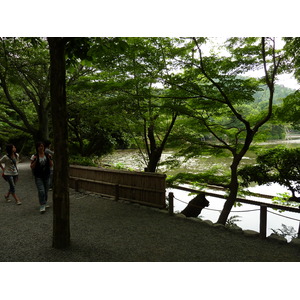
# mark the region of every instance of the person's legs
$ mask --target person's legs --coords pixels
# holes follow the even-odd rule
[[[6,202],[11,202],[11,200],[9,198],[10,193],[4,195]]]
[[[13,193],[15,190],[14,184],[13,177],[8,175],[5,175],[5,178],[9,185],[9,188],[7,194],[5,196],[6,200],[8,200],[8,198],[12,191]]]
[[[44,183],[42,178],[35,177],[35,181],[38,192],[39,201],[40,205],[45,205],[46,202],[45,197],[46,193],[45,192],[45,188]]]
[[[8,198],[10,194],[12,195],[18,205],[22,203],[21,202],[17,195],[16,196],[15,189],[15,185],[17,180],[17,176],[6,176],[7,180],[9,184],[9,190],[7,194],[8,195],[5,195],[6,200],[8,201]]]
[[[50,182],[50,178],[47,178],[43,179],[43,180],[45,195],[45,204],[47,205],[48,198],[48,194]]]
[[[50,170],[49,185],[49,189],[53,189],[53,169]]]

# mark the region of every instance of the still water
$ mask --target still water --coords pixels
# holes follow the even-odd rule
[[[179,167],[174,170],[169,170],[164,167],[159,170],[169,175],[181,172],[190,172],[209,169],[219,165],[229,165],[231,158],[217,158],[210,156],[203,156],[199,158],[191,160],[187,162],[182,161]],[[294,234],[298,233],[300,217],[299,213],[285,212],[281,213],[268,207],[267,220],[267,235],[273,234],[273,230],[283,229],[283,224],[289,228],[294,230]],[[233,208],[229,218],[235,215],[235,224],[244,229],[259,231],[259,223],[260,215],[259,206],[247,204]],[[131,150],[116,151],[116,152],[101,159],[100,163],[129,168],[138,171],[142,171],[144,166],[137,151]],[[209,207],[203,209],[199,217],[204,220],[210,220],[215,224],[223,207],[225,200],[219,198],[208,196],[207,198],[210,203]],[[184,209],[188,202],[196,195],[191,195],[187,192],[176,189],[167,189],[167,194],[172,191],[174,195],[174,212],[178,213]],[[277,184],[249,187],[249,191],[267,195],[276,196],[280,193],[287,192],[287,189]],[[241,164],[250,164],[255,162],[255,154],[250,152],[243,160]],[[299,139],[294,140],[280,141],[281,144],[285,144],[294,147],[300,146]],[[172,156],[173,151],[164,151],[162,161],[166,160]],[[258,201],[271,203],[271,200],[263,200],[259,198],[248,198]],[[279,143],[275,141],[267,144],[275,145]],[[291,240],[291,236],[286,236],[287,240]],[[221,193],[214,191],[209,191],[215,193]]]
[[[260,211],[258,206],[247,204],[242,204],[242,206],[238,206],[233,208],[229,216],[229,218],[236,215],[235,224],[245,230],[246,229],[254,230],[259,232]],[[273,230],[283,229],[282,224],[286,226],[291,227],[297,232],[299,227],[300,213],[286,212],[281,213],[268,207],[267,220],[267,236],[273,233]],[[204,220],[209,220],[215,223],[217,221],[224,204],[225,200],[216,197],[206,196],[207,199],[210,203],[209,207],[203,209],[199,217]],[[173,192],[174,194],[174,212],[178,213],[184,209],[188,202],[196,195],[191,195],[187,192],[176,189],[168,189],[166,193]],[[286,192],[286,189],[277,184],[273,184],[270,186],[260,186],[249,188],[249,191],[276,196],[279,193]],[[264,200],[254,197],[249,197],[247,198],[262,202],[267,202],[271,203],[271,200]],[[287,236],[287,240],[290,241],[291,237]],[[210,192],[217,193],[216,191],[212,191],[206,190]]]

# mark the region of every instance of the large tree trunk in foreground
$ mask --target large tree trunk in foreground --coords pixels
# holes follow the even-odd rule
[[[68,141],[67,118],[66,92],[65,87],[65,38],[48,38],[50,53],[51,72],[50,83],[51,106],[52,112],[53,129],[54,141],[53,140],[55,154],[54,157],[53,196],[53,248],[67,248],[70,244],[69,204],[69,186]]]

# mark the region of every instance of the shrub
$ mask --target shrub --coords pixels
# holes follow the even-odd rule
[[[72,164],[77,165],[88,166],[92,166],[96,167],[98,165],[94,162],[93,158],[87,157],[75,156],[71,156],[69,159],[69,163]]]

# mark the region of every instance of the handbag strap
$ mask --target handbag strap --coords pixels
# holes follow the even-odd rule
[[[18,173],[18,169],[15,161],[8,155],[7,155],[10,160],[11,160],[17,171]]]

